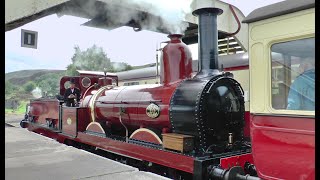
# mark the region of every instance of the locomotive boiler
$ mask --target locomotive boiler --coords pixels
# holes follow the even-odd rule
[[[111,85],[112,81],[106,74],[102,77],[78,77],[78,81],[87,83],[81,91],[82,95],[79,107],[67,107],[60,101],[42,99],[31,101],[30,108],[22,125],[32,131],[54,138],[61,142],[75,144],[84,144],[126,157],[147,162],[153,163],[179,171],[193,174],[194,179],[223,178],[228,179],[239,178],[256,179],[251,176],[243,177],[244,173],[254,174],[253,161],[250,152],[251,148],[244,137],[244,115],[245,111],[243,93],[241,86],[233,77],[231,73],[219,70],[218,63],[218,41],[217,16],[223,12],[219,8],[201,8],[193,12],[199,19],[198,32],[199,54],[199,68],[197,74],[192,77],[192,57],[188,46],[182,42],[182,34],[170,34],[168,44],[162,49],[161,62],[160,84],[127,86],[121,86]],[[42,122],[50,122],[47,126]]]

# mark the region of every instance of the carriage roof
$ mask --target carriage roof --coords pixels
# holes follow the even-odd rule
[[[245,23],[250,23],[270,18],[287,14],[307,9],[314,8],[315,6],[315,0],[286,0],[284,1],[259,8],[250,13],[242,22]]]
[[[224,68],[231,68],[235,67],[248,66],[249,64],[248,53],[238,53],[240,54],[236,54],[220,56],[219,55],[218,62],[220,68],[222,64]],[[152,66],[154,67],[149,67],[145,68],[126,71],[115,73],[117,74],[120,81],[132,79],[148,78],[157,76],[156,75],[156,66]],[[194,73],[198,70],[198,60],[193,60],[192,63],[192,67]],[[160,70],[159,68],[159,72],[160,74]]]

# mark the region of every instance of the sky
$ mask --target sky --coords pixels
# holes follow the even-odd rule
[[[74,46],[78,45],[81,50],[85,50],[95,44],[102,47],[112,61],[117,62],[125,62],[131,65],[143,65],[149,63],[154,63],[156,58],[156,48],[159,48],[159,43],[168,40],[167,35],[150,31],[144,31],[135,32],[129,27],[122,27],[110,31],[103,29],[81,26],[79,26],[89,20],[71,16],[63,16],[59,18],[56,14],[54,14],[29,23],[13,30],[5,32],[5,73],[21,70],[32,69],[66,69],[67,65],[71,64],[71,58],[74,53]],[[283,0],[221,0],[224,2],[232,4],[240,10],[246,16],[255,9],[271,4],[282,1]],[[38,44],[36,49],[21,47],[21,29],[36,31],[38,32]],[[193,57],[195,60],[197,57]]]

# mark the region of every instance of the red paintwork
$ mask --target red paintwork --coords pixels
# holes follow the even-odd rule
[[[88,108],[77,108],[78,120],[78,125],[77,127],[78,131],[82,132],[86,130],[86,128],[91,121],[90,120],[90,109]]]
[[[104,77],[104,75],[101,75],[89,73],[90,74],[84,73],[80,73],[79,75],[82,77],[87,77],[91,79],[95,77],[102,78],[100,77]],[[116,75],[111,75],[107,73],[106,77],[109,78],[114,79],[116,82],[117,87],[118,85],[118,76]]]
[[[232,67],[224,68],[224,71],[231,71],[244,70],[249,69],[249,65],[244,65],[246,66],[238,66]]]
[[[129,144],[124,142],[119,141],[115,141],[110,139],[99,137],[94,136],[79,132],[78,137],[74,140],[84,143],[99,147],[108,151],[108,150],[113,152],[122,154],[131,157],[148,161],[168,167],[174,168],[186,172],[193,173],[193,169],[194,159],[191,157],[178,154],[145,147],[133,144]]]
[[[184,79],[191,77],[192,69],[192,62],[191,53],[187,45],[182,42],[181,39],[182,35],[175,34],[167,36],[171,39],[163,50],[162,63],[163,63],[160,80],[162,84],[121,87],[116,87],[112,89],[106,90],[97,99],[95,106],[96,121],[102,124],[107,124],[112,127],[123,128],[123,126],[120,121],[120,107],[124,109],[125,113],[121,114],[122,123],[132,132],[140,127],[153,128],[157,129],[160,133],[165,127],[170,133],[170,128],[171,126],[168,114],[169,114],[169,103],[173,93],[180,82]],[[161,111],[159,117],[153,119],[147,116],[146,109],[151,102],[155,103],[160,106]]]
[[[77,126],[76,121],[77,119],[76,114],[77,108],[71,107],[63,107],[62,110],[62,132],[65,134],[72,136],[76,136],[77,134]],[[69,117],[70,121],[68,123],[68,119]],[[72,124],[69,124],[70,123]]]
[[[83,108],[79,107],[77,108],[71,107],[67,107],[63,106],[62,109],[62,131],[63,133],[71,136],[75,136],[77,135],[77,131],[82,132],[86,130],[86,128],[90,122],[89,113],[90,112],[88,108]],[[71,120],[69,123],[71,122],[71,124],[68,124],[68,118],[72,119]]]
[[[56,127],[60,126],[59,125],[59,122],[57,121],[59,116],[59,101],[55,99],[56,100],[47,99],[45,100],[41,100],[31,101],[30,104],[30,114],[33,116],[35,116],[35,122],[41,124],[46,125],[46,119],[55,119],[55,122],[57,122]]]
[[[110,124],[115,126],[122,127],[119,118],[119,111],[120,107],[123,107],[127,113],[121,115],[122,122],[130,129],[133,131],[137,129],[141,126],[147,128],[156,128],[161,132],[163,128],[169,128],[171,127],[168,114],[169,112],[169,105],[170,99],[178,83],[176,83],[169,86],[157,85],[144,85],[116,87],[112,89],[104,91],[106,92],[101,94],[104,96],[99,97],[96,104],[95,109],[97,119],[96,121],[106,125],[106,120]],[[161,111],[159,117],[154,119],[147,116],[146,111],[147,106],[153,101],[160,106]]]
[[[98,84],[101,86],[112,85],[112,78],[104,77],[103,78],[99,78],[98,80]]]
[[[134,144],[118,141],[110,139],[87,134],[82,132],[78,132],[77,138],[73,138],[60,133],[56,133],[48,129],[43,128],[35,125],[31,123],[32,124],[28,124],[28,130],[32,131],[57,140],[62,143],[67,139],[68,139],[90,145],[115,153],[120,154],[124,156],[146,161],[154,163],[161,165],[193,174],[194,172],[194,158],[189,156],[181,155],[183,154],[173,153],[168,151],[164,151]],[[243,154],[245,155],[233,156],[235,157],[224,158],[221,160],[222,168],[228,167],[228,163],[239,162],[241,166],[247,161],[252,163],[252,158],[251,154]]]
[[[81,95],[82,95],[81,98],[84,98],[84,96],[89,94],[90,93],[85,94],[86,90],[91,86],[96,83],[100,85],[101,86],[107,85],[111,85],[112,83],[112,79],[116,80],[116,84],[118,85],[118,77],[116,76],[107,75],[105,78],[103,75],[82,74],[81,74],[78,76],[63,76],[60,80],[60,95],[64,95],[66,89],[64,86],[65,82],[70,81],[71,78],[75,79],[75,86],[80,89]],[[82,85],[81,83],[83,78],[84,78],[87,77],[91,79],[91,85],[88,87],[87,88],[83,86]]]
[[[247,153],[249,154],[241,154],[243,155],[234,156],[223,158],[220,159],[220,164],[221,168],[225,169],[229,169],[231,167],[235,166],[239,166],[244,167],[244,165],[247,161],[248,162],[252,164],[253,164],[253,158],[251,153]]]
[[[297,179],[315,179],[315,119],[313,118],[296,117],[266,116],[251,114],[250,120],[251,122],[251,128],[252,152],[256,168],[260,177],[264,179],[288,179],[292,180]]]
[[[173,168],[190,173],[193,173],[194,161],[192,157],[166,151],[163,151],[134,144],[124,143],[126,142],[117,141],[107,138],[100,137],[86,134],[82,132],[78,132],[77,138],[73,138],[65,135],[56,133],[47,129],[36,126],[33,124],[28,124],[28,130],[32,131],[57,140],[62,143],[67,139],[70,139],[79,142],[91,145],[99,148],[126,156],[147,161],[158,164],[168,167]]]
[[[250,137],[250,112],[249,111],[245,111],[244,119],[245,119],[244,134],[245,137]]]
[[[160,71],[161,71],[160,76],[160,82],[165,85],[188,78],[191,78],[192,70],[192,58],[191,53],[187,45],[183,43],[181,39],[182,35],[176,34],[172,34],[168,36],[171,39],[169,43],[163,48],[161,62],[162,65]]]
[[[83,87],[81,84],[82,78],[85,78],[83,77],[78,77],[80,76],[73,77],[69,76],[65,76],[60,79],[60,95],[64,95],[64,94],[66,90],[65,85],[64,87],[65,82],[70,81],[70,80],[72,77],[75,81],[75,87],[79,88],[79,89],[81,93],[81,96],[85,92],[87,88]],[[98,79],[97,77],[95,78],[91,78],[91,84],[98,83]],[[82,99],[82,96],[81,97]]]

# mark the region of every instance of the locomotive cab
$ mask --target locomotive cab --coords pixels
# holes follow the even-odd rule
[[[79,89],[81,94],[80,101],[81,103],[85,98],[86,96],[91,95],[98,89],[103,86],[112,85],[118,85],[118,78],[116,74],[104,72],[90,71],[86,71],[78,70],[79,75],[77,76],[63,76],[60,80],[60,92],[57,98],[60,102],[63,105],[64,101],[63,97],[66,90],[69,86],[71,78],[72,80],[73,78],[75,85],[75,87]]]

